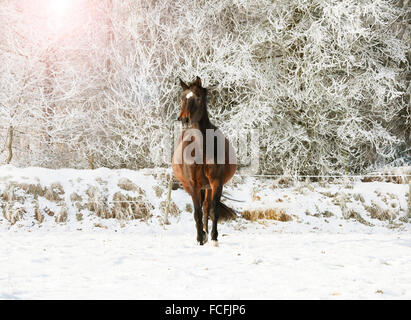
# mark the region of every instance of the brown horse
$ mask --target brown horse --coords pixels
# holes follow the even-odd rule
[[[223,187],[233,176],[237,167],[237,163],[234,150],[221,132],[210,122],[207,109],[207,89],[202,87],[201,80],[198,76],[189,86],[180,80],[183,91],[180,97],[181,112],[177,120],[182,121],[183,131],[176,145],[173,156],[172,165],[174,174],[181,183],[186,191],[191,195],[194,207],[194,216],[197,232],[197,241],[201,246],[208,241],[208,216],[212,218],[212,225],[211,238],[213,245],[218,246],[218,238],[217,224],[218,220],[235,216],[234,211],[220,202]]]

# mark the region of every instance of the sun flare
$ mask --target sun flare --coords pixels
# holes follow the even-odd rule
[[[70,6],[70,0],[50,0],[49,3],[49,5],[50,13],[56,16],[60,16],[58,17],[64,16],[67,12]]]
[[[52,25],[56,30],[60,30],[63,27],[64,21],[67,17],[72,5],[72,1],[70,0],[49,0],[48,7],[49,14]]]

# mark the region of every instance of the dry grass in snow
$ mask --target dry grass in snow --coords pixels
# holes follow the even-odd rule
[[[125,225],[132,220],[153,222],[162,224],[167,205],[167,189],[170,173],[167,169],[138,170],[140,171],[99,169],[95,170],[83,170],[65,169],[55,170],[36,168],[17,169],[11,166],[2,166],[0,170],[0,223],[6,225],[35,226],[62,224],[81,226],[88,223],[95,224],[107,220],[116,220]],[[254,222],[264,220],[312,225],[320,223],[337,223],[342,220],[354,221],[365,226],[383,226],[391,228],[403,228],[410,221],[407,200],[409,190],[407,184],[400,184],[398,180],[391,182],[363,182],[359,179],[331,183],[327,182],[294,181],[287,178],[274,180],[242,177],[237,176],[224,188],[231,198],[242,199],[241,203],[224,199],[223,203],[237,210],[238,218]],[[183,189],[178,188],[172,191],[168,214],[173,219],[180,219],[181,214],[192,216],[193,209],[191,199]]]

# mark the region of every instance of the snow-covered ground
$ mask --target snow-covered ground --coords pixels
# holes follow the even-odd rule
[[[236,177],[227,189],[231,197],[247,201],[243,203],[223,201],[240,212],[273,209],[286,213],[292,220],[287,222],[263,219],[251,221],[240,218],[219,225],[219,247],[196,245],[194,222],[189,208],[190,198],[182,189],[171,192],[175,206],[169,225],[162,224],[161,202],[166,199],[167,170],[58,170],[34,168],[20,169],[4,165],[0,170],[0,299],[101,299],[371,299],[411,299],[411,225],[407,217],[407,199],[408,185],[379,182],[363,183],[356,181],[334,184],[313,184],[305,183],[282,185],[277,181]],[[115,192],[120,192],[132,202],[145,201],[152,216],[131,220],[98,217],[104,211],[90,204],[90,198],[106,204],[114,214],[126,214],[121,209],[115,210]],[[133,182],[138,188],[128,185],[124,177]],[[54,193],[45,189],[54,184]],[[37,189],[26,185],[38,185]]]

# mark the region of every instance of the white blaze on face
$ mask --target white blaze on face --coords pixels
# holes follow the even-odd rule
[[[186,96],[187,99],[192,98],[190,97],[194,96],[193,92],[191,90]]]

